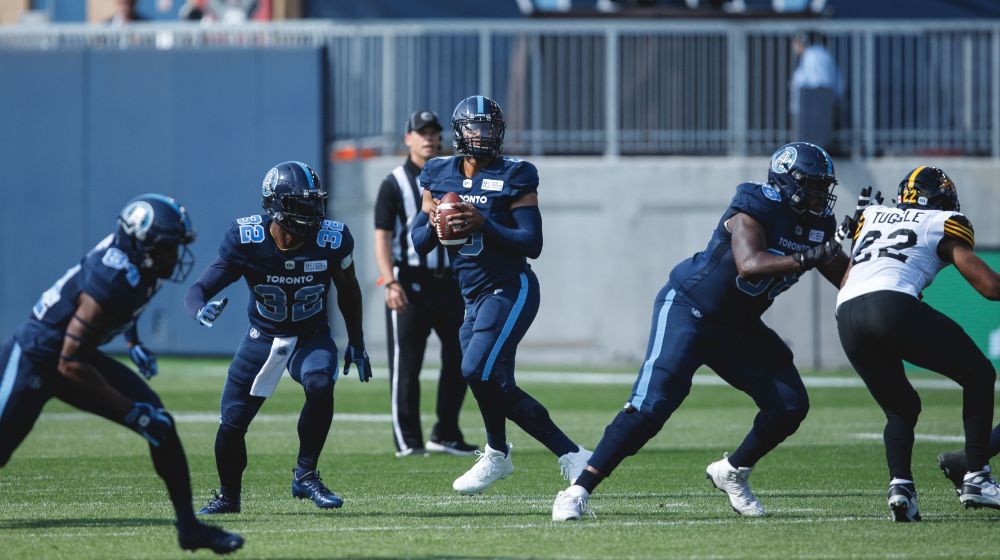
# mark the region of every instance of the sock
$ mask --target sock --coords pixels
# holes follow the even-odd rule
[[[554,424],[545,408],[536,400],[518,387],[503,394],[507,413],[507,416],[526,432],[542,444],[558,457],[579,450],[579,446],[574,443]]]
[[[487,434],[487,445],[494,450],[503,451],[506,455],[508,451],[505,428],[506,416],[503,409],[502,394],[496,382],[491,380],[485,381],[475,379],[470,381],[469,386],[479,406]]]
[[[900,478],[893,478],[890,482],[890,486],[901,484],[906,484],[913,485],[914,481],[910,479]]]
[[[245,442],[245,431],[225,424],[220,424],[215,444],[215,453],[220,482],[220,493],[228,498],[239,501],[241,491],[241,483],[242,473],[245,469],[247,464],[247,456]]]
[[[300,444],[297,461],[297,466],[305,472],[317,470],[318,460],[326,441],[332,421],[334,406],[333,383],[328,373],[319,371],[303,374],[303,385],[306,395],[306,399],[301,412],[297,427]]]
[[[168,436],[157,447],[150,445],[150,453],[155,470],[165,484],[176,515],[178,530],[183,529],[197,523],[192,506],[192,494],[189,470],[183,448],[175,430],[171,430]]]
[[[593,492],[597,485],[605,478],[586,469],[584,469],[575,482],[573,486],[570,487],[570,491],[578,487],[587,493],[587,495]]]

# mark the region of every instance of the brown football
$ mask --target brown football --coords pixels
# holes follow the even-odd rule
[[[458,194],[453,192],[449,192],[442,198],[440,203],[437,208],[437,222],[435,225],[439,241],[444,245],[449,246],[463,245],[467,239],[465,236],[461,237],[457,236],[449,225],[447,219],[448,217],[457,213],[460,211],[457,207],[462,201]]]

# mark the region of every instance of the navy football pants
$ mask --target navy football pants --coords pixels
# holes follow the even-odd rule
[[[30,432],[48,400],[54,397],[82,410],[95,414],[122,425],[124,418],[102,402],[95,402],[82,395],[73,383],[64,378],[55,367],[54,362],[44,363],[23,353],[13,338],[6,341],[0,349],[0,468],[6,464],[15,450]],[[165,482],[178,519],[182,524],[194,523],[189,471],[182,445],[174,428],[156,447],[149,445],[150,452],[156,472]],[[90,362],[101,374],[109,385],[132,401],[149,403],[158,409],[163,407],[161,400],[140,376],[125,365],[98,351]]]
[[[482,294],[467,306],[465,320],[459,332],[463,350],[462,373],[467,380],[483,416],[489,447],[498,450],[506,450],[505,420],[510,419],[557,456],[577,451],[578,447],[554,424],[545,408],[536,400],[517,386],[514,375],[515,359],[517,346],[529,328],[539,308],[539,288],[536,276],[529,270],[520,274],[516,283]]]
[[[707,365],[729,384],[749,395],[760,409],[752,428],[730,459],[734,467],[751,467],[762,457],[795,431],[808,411],[808,396],[792,358],[792,353],[774,331],[765,326],[761,320],[727,323],[712,321],[676,293],[669,283],[657,294],[654,306],[650,336],[644,361],[626,406],[607,428],[589,464],[607,477],[625,457],[633,455],[657,433],[690,392],[693,374],[702,365]]]
[[[254,380],[271,352],[272,340],[259,334],[256,338],[249,335],[241,343],[230,366],[221,401],[220,425],[216,440],[216,460],[223,495],[235,497],[240,494],[242,474],[247,464],[245,434],[266,398],[249,394]],[[303,387],[306,398],[298,423],[299,444],[298,467],[307,470],[315,470],[332,421],[334,384],[339,374],[336,345],[327,333],[310,336],[300,336],[286,367],[292,378]]]

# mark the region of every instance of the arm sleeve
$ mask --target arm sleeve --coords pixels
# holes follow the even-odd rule
[[[430,224],[428,214],[422,211],[417,213],[417,215],[411,227],[411,237],[414,249],[420,254],[425,255],[431,252],[437,244],[437,236]]]
[[[375,203],[374,212],[375,229],[391,230],[395,229],[397,217],[397,210],[399,206],[399,191],[391,177],[386,177],[381,184]]]
[[[543,243],[542,234],[542,224],[540,212],[538,206],[523,206],[513,209],[511,213],[517,227],[509,228],[498,224],[490,219],[483,224],[483,232],[493,241],[497,242],[503,247],[520,255],[533,259],[538,258],[541,252]]]
[[[241,277],[241,271],[222,258],[219,258],[206,269],[186,293],[184,300],[185,306],[191,317],[195,318],[199,310],[204,307],[208,300]]]

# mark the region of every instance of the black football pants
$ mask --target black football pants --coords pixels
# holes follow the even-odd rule
[[[419,376],[423,363],[427,340],[433,330],[441,341],[441,368],[437,394],[436,413],[437,421],[432,430],[431,439],[438,441],[463,440],[457,419],[468,387],[461,373],[462,355],[459,340],[459,331],[464,315],[464,303],[457,284],[451,277],[437,278],[432,272],[400,268],[398,272],[399,283],[405,291],[410,303],[404,312],[398,312],[386,309],[393,435],[394,443],[398,451],[424,448],[420,419],[420,393]]]
[[[887,416],[884,437],[890,477],[912,480],[911,461],[915,425],[920,411],[920,399],[904,373],[903,360],[944,375],[958,382],[963,388],[963,419],[969,468],[976,471],[988,462],[990,433],[992,425],[995,373],[991,363],[960,326],[951,319],[910,295],[893,291],[877,291],[843,302],[836,312],[840,338],[849,359]]]

